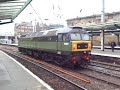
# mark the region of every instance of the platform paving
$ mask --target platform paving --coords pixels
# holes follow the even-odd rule
[[[19,63],[17,62],[9,56],[4,53],[5,52],[0,51],[0,90],[53,90],[50,86],[40,79],[27,69]]]
[[[104,51],[103,51],[100,49],[95,49],[93,48],[91,52],[91,54],[96,55],[107,56],[111,57],[115,57],[120,58],[120,50],[116,50],[116,48],[113,53],[111,49],[104,49]]]

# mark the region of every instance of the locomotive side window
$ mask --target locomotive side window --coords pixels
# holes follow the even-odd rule
[[[62,41],[62,34],[58,34],[58,41]]]
[[[69,41],[69,34],[65,33],[67,34],[63,34],[63,41]]]

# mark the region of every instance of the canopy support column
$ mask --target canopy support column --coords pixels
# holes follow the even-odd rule
[[[91,40],[93,46],[93,32],[91,30]]]
[[[105,19],[104,16],[105,18],[105,13],[104,15],[105,11],[105,2],[106,1],[102,0],[102,10],[101,19],[101,23],[104,23]],[[101,30],[101,50],[104,51],[104,30]]]
[[[119,38],[119,34],[117,34],[118,44],[117,42],[118,46],[120,45]]]
[[[101,50],[104,51],[104,30],[101,30]]]

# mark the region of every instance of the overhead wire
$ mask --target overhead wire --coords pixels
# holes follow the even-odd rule
[[[30,4],[30,5],[33,10],[39,19],[44,26],[44,24],[42,20],[36,11],[33,7],[31,3]]]
[[[65,21],[64,15],[63,14],[61,10],[61,7],[59,3],[60,0],[57,0],[57,3],[53,3],[52,7],[54,14],[57,18],[62,19]],[[55,12],[55,10],[56,10],[56,11]]]
[[[56,16],[59,17],[60,19],[63,18],[64,18],[63,14],[61,10],[61,8],[59,4],[57,4],[57,9],[59,10],[59,14]],[[34,8],[30,2],[30,5],[33,10],[41,22],[44,27],[44,24],[42,20],[35,9]],[[53,4],[52,8],[55,12],[55,8],[56,8],[54,4]],[[56,1],[58,2],[60,0]]]

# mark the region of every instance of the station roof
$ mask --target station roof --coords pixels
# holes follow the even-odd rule
[[[86,26],[83,28],[90,31],[103,30],[111,30],[120,29],[120,21],[113,21],[115,22],[110,22],[97,24],[88,26]]]
[[[0,25],[3,24],[9,23],[13,22],[13,21],[26,7],[32,0],[0,0]]]

